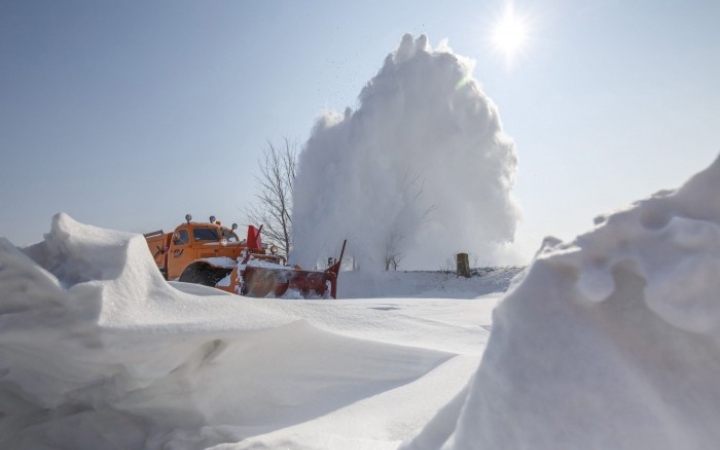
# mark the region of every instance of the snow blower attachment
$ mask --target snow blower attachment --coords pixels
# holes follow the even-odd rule
[[[207,223],[192,222],[192,216],[186,215],[186,222],[180,225],[171,233],[165,233],[161,230],[144,235],[150,250],[160,271],[166,279],[212,286],[229,292],[252,297],[282,296],[291,291],[304,298],[337,298],[337,281],[346,243],[344,241],[339,260],[334,260],[325,271],[303,270],[297,266],[287,267],[285,258],[277,254],[277,247],[262,244],[261,234],[262,228],[248,227],[247,238],[241,242],[235,232],[237,225],[226,229],[212,215]]]

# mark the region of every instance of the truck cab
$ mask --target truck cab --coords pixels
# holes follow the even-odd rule
[[[237,225],[235,224],[230,228],[225,227],[212,216],[209,222],[193,222],[191,215],[186,215],[186,222],[178,225],[172,233],[163,233],[162,230],[145,234],[148,246],[159,269],[166,280],[174,280],[194,282],[207,285],[214,285],[231,271],[240,258],[251,252],[254,258],[264,259],[277,264],[282,263],[283,259],[275,254],[276,250],[273,245],[269,250],[262,243],[259,229],[249,225],[247,238],[241,241],[236,233]]]

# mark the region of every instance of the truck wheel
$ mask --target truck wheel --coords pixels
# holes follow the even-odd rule
[[[212,267],[206,264],[195,264],[187,267],[183,272],[179,279],[179,281],[214,287],[217,283],[231,272],[229,269],[217,268]]]

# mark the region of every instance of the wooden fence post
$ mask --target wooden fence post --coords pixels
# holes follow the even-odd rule
[[[467,253],[457,253],[457,277],[462,276],[468,278],[470,277],[470,273],[469,256]]]

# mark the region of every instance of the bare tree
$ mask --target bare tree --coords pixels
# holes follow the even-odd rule
[[[396,221],[387,237],[385,245],[385,258],[384,256],[385,270],[387,271],[391,270],[396,271],[404,256],[404,252],[402,249],[402,242],[404,239],[404,235],[400,230]]]
[[[263,234],[268,242],[278,246],[281,252],[287,256],[291,247],[292,209],[292,191],[296,173],[297,157],[297,145],[290,141],[287,137],[283,137],[283,141],[280,147],[275,146],[272,142],[268,142],[268,146],[265,150],[262,158],[259,162],[260,173],[257,177],[258,189],[256,196],[256,202],[245,210],[246,218],[253,224],[263,224]]]
[[[418,226],[427,219],[430,214],[437,209],[437,205],[431,205],[425,208],[419,208],[420,202],[423,195],[424,185],[424,179],[422,171],[415,175],[411,175],[411,168],[409,165],[404,174],[400,184],[402,196],[406,199],[404,210],[400,212],[393,222],[392,226],[387,235],[385,243],[385,253],[384,257],[385,269],[387,271],[391,270],[396,271],[400,263],[404,257],[405,247],[405,239],[407,235],[411,235]]]

